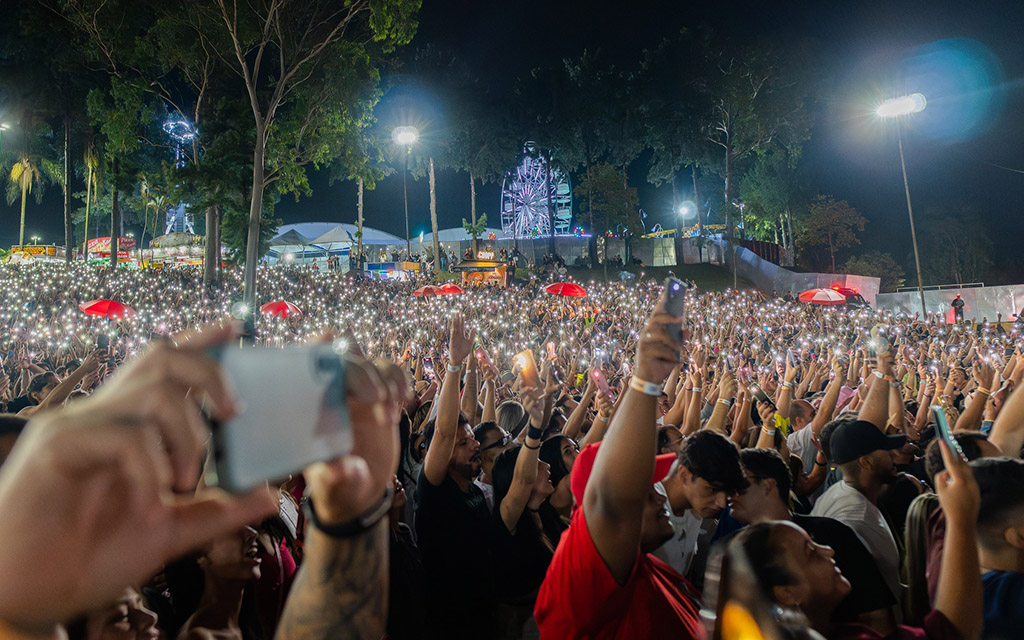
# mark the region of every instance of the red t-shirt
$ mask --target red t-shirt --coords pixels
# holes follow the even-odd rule
[[[689,582],[664,562],[638,550],[633,570],[625,586],[618,584],[594,545],[581,507],[574,513],[570,527],[562,536],[537,597],[534,613],[542,639],[626,639],[663,638],[704,640],[706,632],[699,618],[698,595]]]

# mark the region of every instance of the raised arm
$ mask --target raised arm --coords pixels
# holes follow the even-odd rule
[[[426,480],[437,487],[444,481],[457,436],[459,409],[459,388],[462,365],[472,348],[474,333],[472,329],[466,331],[463,318],[459,313],[452,317],[449,350],[451,361],[459,363],[457,370],[445,375],[437,401],[437,410],[434,434],[424,460],[423,470]]]
[[[388,592],[388,522],[386,516],[391,501],[390,482],[398,461],[398,425],[400,405],[410,391],[405,375],[392,365],[377,374],[369,364],[353,372],[358,374],[350,387],[349,404],[354,440],[353,453],[337,460],[313,465],[305,471],[314,519],[307,530],[305,556],[285,605],[275,638],[279,640],[325,640],[339,638],[382,638],[386,631]],[[368,517],[379,518],[350,534],[328,533],[332,527],[350,526]],[[380,374],[390,383],[381,384]]]
[[[524,407],[530,417],[530,421],[524,445],[520,447],[517,457],[511,485],[507,494],[500,504],[500,515],[506,528],[510,533],[514,533],[518,522],[531,496],[538,473],[538,457],[543,431],[544,395],[541,389],[524,389],[521,398]]]
[[[990,442],[997,445],[1005,455],[1014,458],[1020,458],[1021,450],[1024,445],[1024,389],[1017,387],[1012,391],[994,423],[989,438]]]
[[[835,410],[842,384],[841,367],[841,363],[835,361],[832,366],[836,376],[829,383],[826,389],[826,393],[821,402],[814,418],[810,426],[812,432],[815,436],[819,435],[826,424],[830,421]]]
[[[27,407],[18,414],[27,417],[44,410],[57,406],[61,406],[83,379],[100,367],[100,358],[102,354],[100,350],[94,350],[76,370],[65,377],[47,396],[39,405]]]
[[[984,412],[986,403],[993,392],[993,385],[997,375],[995,368],[979,360],[973,367],[973,374],[977,387],[971,402],[960,416],[955,425],[954,430],[960,430],[977,429],[980,425]]]
[[[481,422],[496,422],[496,400],[497,392],[496,383],[497,371],[492,367],[487,367],[484,373],[483,379],[484,383],[484,406],[481,419]]]
[[[718,432],[728,437],[729,434],[726,428],[726,419],[733,405],[736,395],[736,389],[737,385],[733,376],[730,372],[725,371],[722,376],[721,382],[719,386],[719,396],[716,402],[711,416],[704,427],[706,429]]]
[[[884,377],[891,371],[892,361],[891,355],[887,353],[879,356],[876,371],[867,377],[870,385],[867,397],[859,412],[858,419],[870,422],[883,431],[887,423],[889,386]]]
[[[466,367],[465,385],[462,394],[460,407],[463,414],[470,420],[472,424],[476,424],[476,418],[479,411],[478,394],[479,396],[478,373],[478,366],[475,355],[471,353],[465,361]]]
[[[611,426],[597,455],[584,495],[583,505],[587,526],[596,548],[618,583],[625,584],[637,558],[640,544],[643,510],[651,488],[656,447],[656,426],[655,419],[658,397],[645,392],[648,383],[658,390],[678,360],[679,348],[664,326],[668,324],[679,324],[679,319],[664,313],[665,297],[664,291],[639,340],[634,370],[635,376],[612,420]]]
[[[946,528],[941,567],[934,607],[950,620],[964,639],[974,640],[980,637],[983,624],[983,603],[981,573],[977,549],[976,523],[980,504],[979,487],[968,464],[950,452],[944,441],[940,440],[939,444],[945,464],[945,470],[936,475],[935,482],[940,504],[946,516]]]
[[[563,427],[562,433],[571,439],[578,440],[587,412],[592,403],[596,393],[596,386],[592,379],[592,376],[587,375],[588,380],[586,388],[580,401],[570,415]]]

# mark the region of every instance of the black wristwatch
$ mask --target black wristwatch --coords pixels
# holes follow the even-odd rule
[[[311,499],[304,500],[303,508],[305,516],[316,529],[328,536],[338,539],[350,538],[366,532],[379,522],[389,511],[392,505],[394,490],[389,484],[386,490],[382,501],[380,505],[368,511],[349,522],[333,525],[325,525],[319,519],[313,507]]]

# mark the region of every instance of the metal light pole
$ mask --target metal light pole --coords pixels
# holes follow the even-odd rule
[[[917,240],[908,181],[907,177],[899,118],[923,111],[927,104],[925,96],[919,93],[888,100],[878,107],[876,113],[880,118],[895,118],[899,152],[909,219],[921,307],[922,319],[927,317],[926,305],[923,289],[923,284]]]
[[[404,156],[403,185],[404,210],[405,218],[405,226],[407,245],[407,260],[411,260],[411,249],[408,204],[407,178],[408,172],[408,159],[412,149],[406,145],[406,152]]]
[[[403,188],[405,219],[407,251],[407,261],[411,257],[411,248],[409,222],[407,181],[408,169],[408,160],[411,153],[411,145],[417,141],[418,137],[418,131],[415,127],[409,126],[400,126],[393,130],[392,137],[395,142],[405,147],[403,178]]]

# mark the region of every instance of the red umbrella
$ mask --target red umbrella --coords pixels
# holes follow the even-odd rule
[[[101,317],[105,317],[109,319],[122,318],[135,315],[136,311],[130,307],[118,301],[106,299],[100,299],[83,303],[79,305],[79,309],[87,315]]]
[[[426,285],[421,287],[413,292],[413,296],[434,296],[443,294],[441,288],[430,285]]]
[[[302,316],[302,311],[294,304],[283,300],[279,300],[264,304],[260,308],[261,314],[285,318],[292,316]]]
[[[461,287],[453,283],[448,283],[440,287],[441,292],[446,295],[456,295],[465,293],[465,290]]]
[[[836,291],[826,288],[810,289],[799,294],[799,300],[801,302],[819,305],[840,305],[846,303],[846,296]]]
[[[576,297],[585,297],[587,294],[585,289],[576,283],[568,282],[560,282],[549,285],[544,288],[545,292],[558,295]]]

